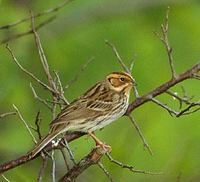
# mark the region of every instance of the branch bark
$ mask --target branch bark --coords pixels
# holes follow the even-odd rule
[[[101,157],[108,152],[108,150],[104,150],[103,148],[98,147],[96,148],[95,148],[86,156],[82,159],[81,159],[79,163],[73,166],[59,181],[60,182],[70,182],[74,181],[75,178],[79,175],[85,170],[92,165],[97,164]]]

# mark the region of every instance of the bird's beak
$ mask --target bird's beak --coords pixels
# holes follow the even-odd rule
[[[133,86],[137,86],[137,84],[133,78],[131,83],[132,85]]]

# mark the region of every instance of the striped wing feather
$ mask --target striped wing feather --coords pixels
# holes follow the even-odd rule
[[[56,130],[60,130],[64,127],[63,124],[66,125],[66,129],[69,125],[73,125],[77,123],[83,122],[85,120],[90,120],[90,118],[92,118],[103,115],[104,114],[112,109],[113,105],[111,96],[108,97],[108,93],[110,92],[109,89],[106,89],[104,84],[102,83],[98,83],[90,89],[82,96],[78,99],[74,101],[68,106],[62,110],[55,120],[54,119],[50,125],[51,127],[51,132]]]

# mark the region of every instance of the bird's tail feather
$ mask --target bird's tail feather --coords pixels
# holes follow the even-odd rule
[[[49,134],[36,144],[34,147],[28,154],[32,156],[33,157],[39,153],[43,148],[44,150],[44,147],[58,135],[61,133],[59,132],[53,132],[55,133],[51,133]]]

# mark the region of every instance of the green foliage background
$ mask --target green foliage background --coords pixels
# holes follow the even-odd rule
[[[140,94],[144,94],[170,78],[170,72],[165,49],[153,32],[159,29],[164,17],[168,5],[171,5],[169,38],[174,52],[175,67],[178,73],[182,72],[196,63],[200,57],[200,23],[200,7],[198,1],[150,1],[146,0],[140,1],[127,0],[123,1],[115,0],[91,0],[85,1],[75,0],[60,11],[54,21],[42,28],[39,32],[51,69],[58,71],[64,85],[74,77],[81,66],[91,57],[95,57],[95,61],[90,64],[76,83],[70,86],[65,95],[71,101],[82,93],[89,87],[110,72],[121,69],[116,60],[111,49],[105,45],[105,39],[114,43],[128,66],[133,56],[136,61],[133,74],[137,81]],[[200,159],[199,155],[200,147],[200,135],[199,112],[180,118],[173,118],[164,110],[152,103],[147,103],[133,112],[147,140],[155,155],[151,156],[144,149],[138,134],[129,120],[125,117],[121,118],[101,131],[97,131],[97,136],[112,146],[112,153],[113,157],[125,163],[131,164],[137,169],[158,172],[163,171],[163,175],[155,176],[140,174],[135,174],[112,164],[104,157],[103,162],[116,181],[137,182],[177,181],[177,176],[181,173],[181,182],[196,182],[200,180]],[[44,98],[50,98],[49,94],[23,73],[13,62],[4,45],[0,45],[0,113],[13,110],[12,104],[17,105],[28,123],[33,124],[37,111],[41,110],[42,122],[42,132],[45,136],[48,131],[48,125],[51,120],[50,112],[34,99],[28,83],[32,82],[39,95]],[[20,120],[15,116],[10,116],[0,120],[0,164],[23,154],[33,146],[31,139]],[[29,16],[28,9],[38,12],[55,6],[62,1],[50,0],[46,1],[0,0],[0,21],[1,25]],[[46,81],[39,60],[32,34],[9,43],[21,64],[40,78]],[[11,182],[35,181],[41,164],[41,158],[4,173]],[[89,152],[94,145],[93,141],[84,137],[70,144],[78,160]],[[77,181],[82,182],[96,182],[109,181],[97,166],[93,166],[81,175]],[[195,99],[198,100],[200,87],[198,82],[194,80],[189,80],[171,89],[181,95],[181,86],[184,86],[190,95],[195,95]],[[12,29],[0,31],[0,40],[15,33],[26,31],[30,26],[30,21]],[[60,153],[56,151],[56,172],[57,178],[65,173],[66,169]],[[178,109],[178,103],[168,96],[164,95],[159,99],[174,108]],[[44,181],[51,181],[51,162],[49,161]],[[51,15],[36,20],[37,24]]]

